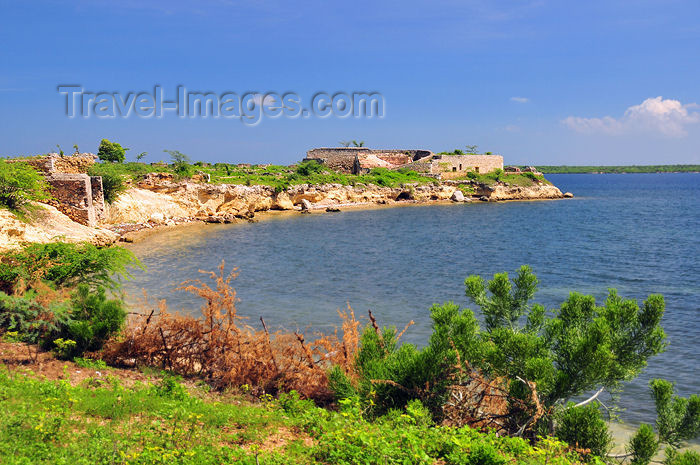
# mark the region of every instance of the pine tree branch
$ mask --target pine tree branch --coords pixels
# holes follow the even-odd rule
[[[589,398],[573,406],[576,407],[580,407],[585,405],[593,401],[594,400],[604,391],[605,387],[603,386],[592,396]]]

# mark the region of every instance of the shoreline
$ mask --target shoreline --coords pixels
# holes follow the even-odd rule
[[[369,184],[346,185],[338,184],[299,184],[280,190],[267,185],[214,184],[189,181],[174,182],[154,175],[128,187],[112,204],[103,204],[98,212],[101,219],[95,226],[89,226],[69,217],[61,205],[54,206],[36,202],[40,208],[29,216],[29,221],[22,220],[8,210],[0,210],[0,250],[20,249],[30,243],[69,242],[88,242],[102,247],[119,242],[133,242],[173,228],[196,223],[237,223],[243,221],[256,222],[280,215],[305,213],[314,214],[357,210],[470,203],[552,200],[573,197],[571,193],[563,193],[549,182],[536,182],[526,185],[509,184],[505,182],[481,183],[469,180],[459,181],[450,180],[437,183],[424,184],[408,183],[392,187]],[[81,200],[77,191],[70,202]]]
[[[419,207],[444,206],[477,203],[532,202],[552,200],[561,200],[561,198],[544,198],[542,199],[519,199],[492,201],[480,201],[458,202],[447,200],[429,200],[421,201],[413,200],[399,201],[388,203],[360,202],[340,204],[332,204],[314,205],[307,211],[303,211],[299,208],[288,210],[273,209],[255,212],[254,216],[247,219],[237,218],[230,221],[205,221],[194,217],[182,219],[172,224],[161,224],[139,223],[128,225],[138,228],[120,234],[116,242],[131,243],[138,243],[159,234],[177,230],[205,227],[210,225],[229,224],[254,223],[279,218],[297,216],[304,214],[317,215],[335,214],[350,211],[357,211]],[[112,226],[120,226],[122,225],[103,225],[112,231]],[[337,208],[337,211],[328,211],[327,208]]]

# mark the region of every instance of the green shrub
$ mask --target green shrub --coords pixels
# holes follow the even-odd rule
[[[89,170],[89,174],[92,176],[100,176],[102,180],[104,198],[107,203],[113,203],[118,197],[122,193],[128,189],[124,179],[123,169],[121,168],[125,165],[120,165],[108,163],[94,164]]]
[[[92,351],[99,350],[107,339],[118,332],[126,321],[126,312],[123,301],[115,299],[108,299],[104,288],[98,287],[93,291],[88,285],[83,284],[78,286],[71,298],[71,306],[70,319],[59,331],[60,339],[76,341],[73,347],[64,349],[66,358],[70,358],[80,355],[86,351]]]
[[[195,173],[195,169],[193,166],[186,163],[180,163],[173,166],[173,170],[178,177],[182,179],[191,178]]]
[[[187,155],[176,150],[167,150],[163,150],[170,155],[173,169],[176,175],[180,178],[189,178],[193,176],[195,172],[194,167],[190,164],[191,160]]]
[[[645,465],[649,464],[652,458],[656,453],[658,449],[658,441],[651,425],[645,424],[641,424],[638,430],[630,440],[628,447],[628,451],[632,456],[631,465]]]
[[[99,370],[104,370],[108,368],[107,364],[103,360],[79,357],[74,357],[73,361],[77,366],[88,369]]]
[[[325,167],[321,164],[314,160],[303,162],[298,165],[295,171],[298,175],[303,176],[312,176],[310,175],[321,173],[325,171]]]
[[[597,405],[592,404],[576,407],[570,404],[566,408],[559,412],[557,420],[557,425],[555,433],[556,437],[580,449],[589,449],[592,454],[602,457],[606,456],[610,450],[612,445],[612,437]]]
[[[123,163],[125,160],[125,153],[127,149],[123,148],[120,144],[115,142],[113,143],[106,139],[102,139],[98,151],[98,156],[101,161],[110,162]]]
[[[100,349],[105,341],[120,330],[126,320],[124,305],[120,300],[107,298],[104,288],[92,289],[84,284],[77,287],[68,302],[56,302],[46,305],[38,302],[32,293],[22,296],[10,296],[0,292],[0,330],[17,332],[19,341],[37,344],[47,349],[54,349],[61,358],[71,358],[86,352]]]
[[[663,351],[666,347],[665,334],[661,326],[665,305],[663,296],[651,294],[641,307],[636,301],[622,298],[612,288],[602,306],[597,306],[594,297],[572,292],[560,308],[547,312],[542,305],[529,303],[536,292],[538,281],[529,267],[523,266],[511,283],[507,273],[496,274],[487,284],[478,276],[470,276],[465,281],[467,296],[481,308],[486,324],[486,332],[482,334],[489,343],[480,368],[515,380],[519,377],[536,383],[539,398],[547,408],[593,389],[618,387],[622,381],[633,379],[641,372],[650,357]],[[514,380],[513,385],[523,385]]]
[[[54,350],[58,358],[67,359],[71,358],[71,356],[76,350],[77,345],[76,341],[69,339],[58,338],[53,341],[55,346]]]
[[[153,391],[156,395],[180,401],[186,400],[190,397],[188,391],[182,383],[181,385],[182,378],[164,371],[161,374],[162,376],[160,381],[153,386]]]
[[[478,324],[471,311],[461,311],[457,305],[448,303],[441,305],[434,305],[430,311],[434,329],[427,346],[421,350],[410,344],[398,345],[395,328],[385,328],[379,332],[369,325],[363,332],[355,363],[360,379],[356,387],[338,370],[330,372],[330,387],[338,398],[349,398],[358,394],[364,403],[371,405],[370,414],[381,415],[392,409],[402,409],[412,401],[418,400],[430,410],[435,418],[439,418],[448,386],[455,382],[454,372],[459,364],[455,347],[466,360],[477,359],[479,351]]]
[[[664,465],[700,465],[700,454],[695,451],[689,450],[682,452],[680,452],[674,449],[668,448],[666,450],[666,454],[665,458],[663,462]]]
[[[700,396],[692,395],[688,398],[684,398],[674,395],[674,387],[671,382],[661,379],[653,379],[650,383],[653,398],[655,402],[657,417],[656,424],[660,441],[677,448],[685,441],[692,439],[700,435]]]
[[[31,201],[40,201],[49,199],[48,186],[43,177],[31,166],[26,163],[22,162],[11,163],[5,160],[0,160],[0,206],[5,207],[13,211],[17,211]]]
[[[10,296],[0,291],[0,330],[14,334],[13,339],[24,342],[41,345],[46,348],[50,348],[53,338],[69,321],[70,307],[67,302],[56,302],[47,305],[37,302],[34,294],[30,292],[22,296]]]
[[[287,413],[294,416],[298,416],[308,412],[315,410],[315,405],[313,401],[305,399],[301,399],[299,393],[293,390],[288,393],[280,393],[278,400],[278,405]]]
[[[84,283],[94,286],[104,286],[111,289],[119,287],[121,278],[129,278],[128,266],[142,267],[137,258],[127,249],[119,247],[100,248],[88,243],[73,244],[69,243],[56,242],[45,244],[32,244],[20,251],[8,251],[0,254],[0,291],[10,293],[19,281],[23,281],[26,286],[38,281],[43,281],[57,288],[71,286]]]
[[[356,379],[352,381],[338,369],[329,373],[330,387],[339,399],[358,397],[372,416],[382,415],[391,410],[404,408],[409,402],[418,399],[430,410],[436,420],[440,420],[449,386],[469,380],[468,374],[475,370],[491,379],[499,377],[505,380],[511,409],[503,421],[504,429],[521,435],[528,428],[526,436],[533,439],[539,427],[549,435],[553,418],[547,413],[534,425],[530,424],[533,391],[526,382],[535,383],[538,400],[546,412],[552,412],[569,399],[594,389],[614,388],[639,374],[649,358],[665,349],[665,335],[660,325],[664,310],[663,296],[651,295],[641,308],[634,300],[621,299],[612,289],[603,306],[596,306],[594,297],[572,293],[559,309],[548,312],[543,305],[529,303],[535,294],[538,281],[528,266],[523,266],[512,282],[507,273],[496,274],[489,283],[477,276],[469,276],[465,281],[466,295],[480,307],[484,323],[481,328],[472,310],[462,308],[451,302],[434,306],[430,309],[433,329],[427,346],[421,349],[409,344],[398,345],[395,329],[367,327],[363,333],[355,360]],[[560,431],[566,440],[604,455],[610,443],[609,435],[597,409],[591,405],[559,414]]]

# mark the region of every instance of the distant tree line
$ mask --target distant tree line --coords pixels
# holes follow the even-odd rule
[[[650,173],[673,172],[700,172],[700,165],[682,164],[674,165],[621,165],[595,166],[539,165],[535,167],[544,174],[584,173]]]

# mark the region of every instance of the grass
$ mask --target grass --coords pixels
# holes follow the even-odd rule
[[[524,187],[529,187],[540,184],[551,185],[551,182],[544,178],[544,176],[528,172],[520,173],[506,173],[501,170],[497,170],[492,172],[483,174],[472,172],[458,179],[471,180],[479,184],[492,185],[496,184],[496,182],[502,182],[508,185]]]
[[[307,163],[296,166],[266,165],[237,165],[222,163],[217,163],[212,165],[200,164],[193,165],[194,169],[210,175],[212,184],[260,185],[273,187],[278,191],[297,185],[305,184],[318,185],[323,184],[358,185],[362,184],[389,187],[398,187],[405,184],[423,184],[438,183],[436,179],[406,169],[392,170],[381,168],[372,169],[368,174],[358,175],[339,173],[318,165],[313,169],[307,169]],[[532,173],[505,173],[496,171],[484,174],[473,173],[460,179],[470,179],[480,184],[492,185],[499,181],[515,186],[529,187],[538,184],[552,184],[542,176],[537,176]],[[174,173],[172,165],[159,165],[153,166],[141,163],[131,162],[122,164],[114,164],[109,167],[112,172],[117,172],[134,180],[152,172],[163,172]]]
[[[221,463],[254,464],[405,464],[468,464],[547,463],[564,465],[579,462],[579,457],[562,443],[551,439],[544,439],[534,446],[519,438],[502,438],[467,428],[457,429],[431,425],[420,405],[412,405],[404,411],[396,411],[371,423],[362,418],[363,406],[351,401],[344,402],[338,412],[317,407],[292,393],[275,399],[266,394],[254,401],[244,395],[213,394],[201,387],[186,388],[174,377],[167,375],[153,384],[143,383],[126,388],[117,377],[89,378],[74,387],[68,380],[50,381],[0,368],[0,464],[216,464]]]
[[[216,163],[212,165],[201,163],[191,165],[193,169],[210,175],[211,183],[218,184],[261,185],[273,187],[279,191],[291,186],[305,184],[337,184],[346,185],[369,184],[390,187],[395,187],[408,183],[426,184],[437,182],[434,178],[422,176],[414,171],[404,170],[390,170],[379,168],[372,170],[369,174],[361,175],[344,174],[333,171],[321,166],[315,169],[303,169],[307,164],[301,164],[296,167],[290,167],[278,165],[255,165],[245,166],[222,163]],[[152,165],[134,162],[120,164],[109,164],[110,172],[119,174],[135,181],[149,173],[158,172],[175,173],[172,165]]]

